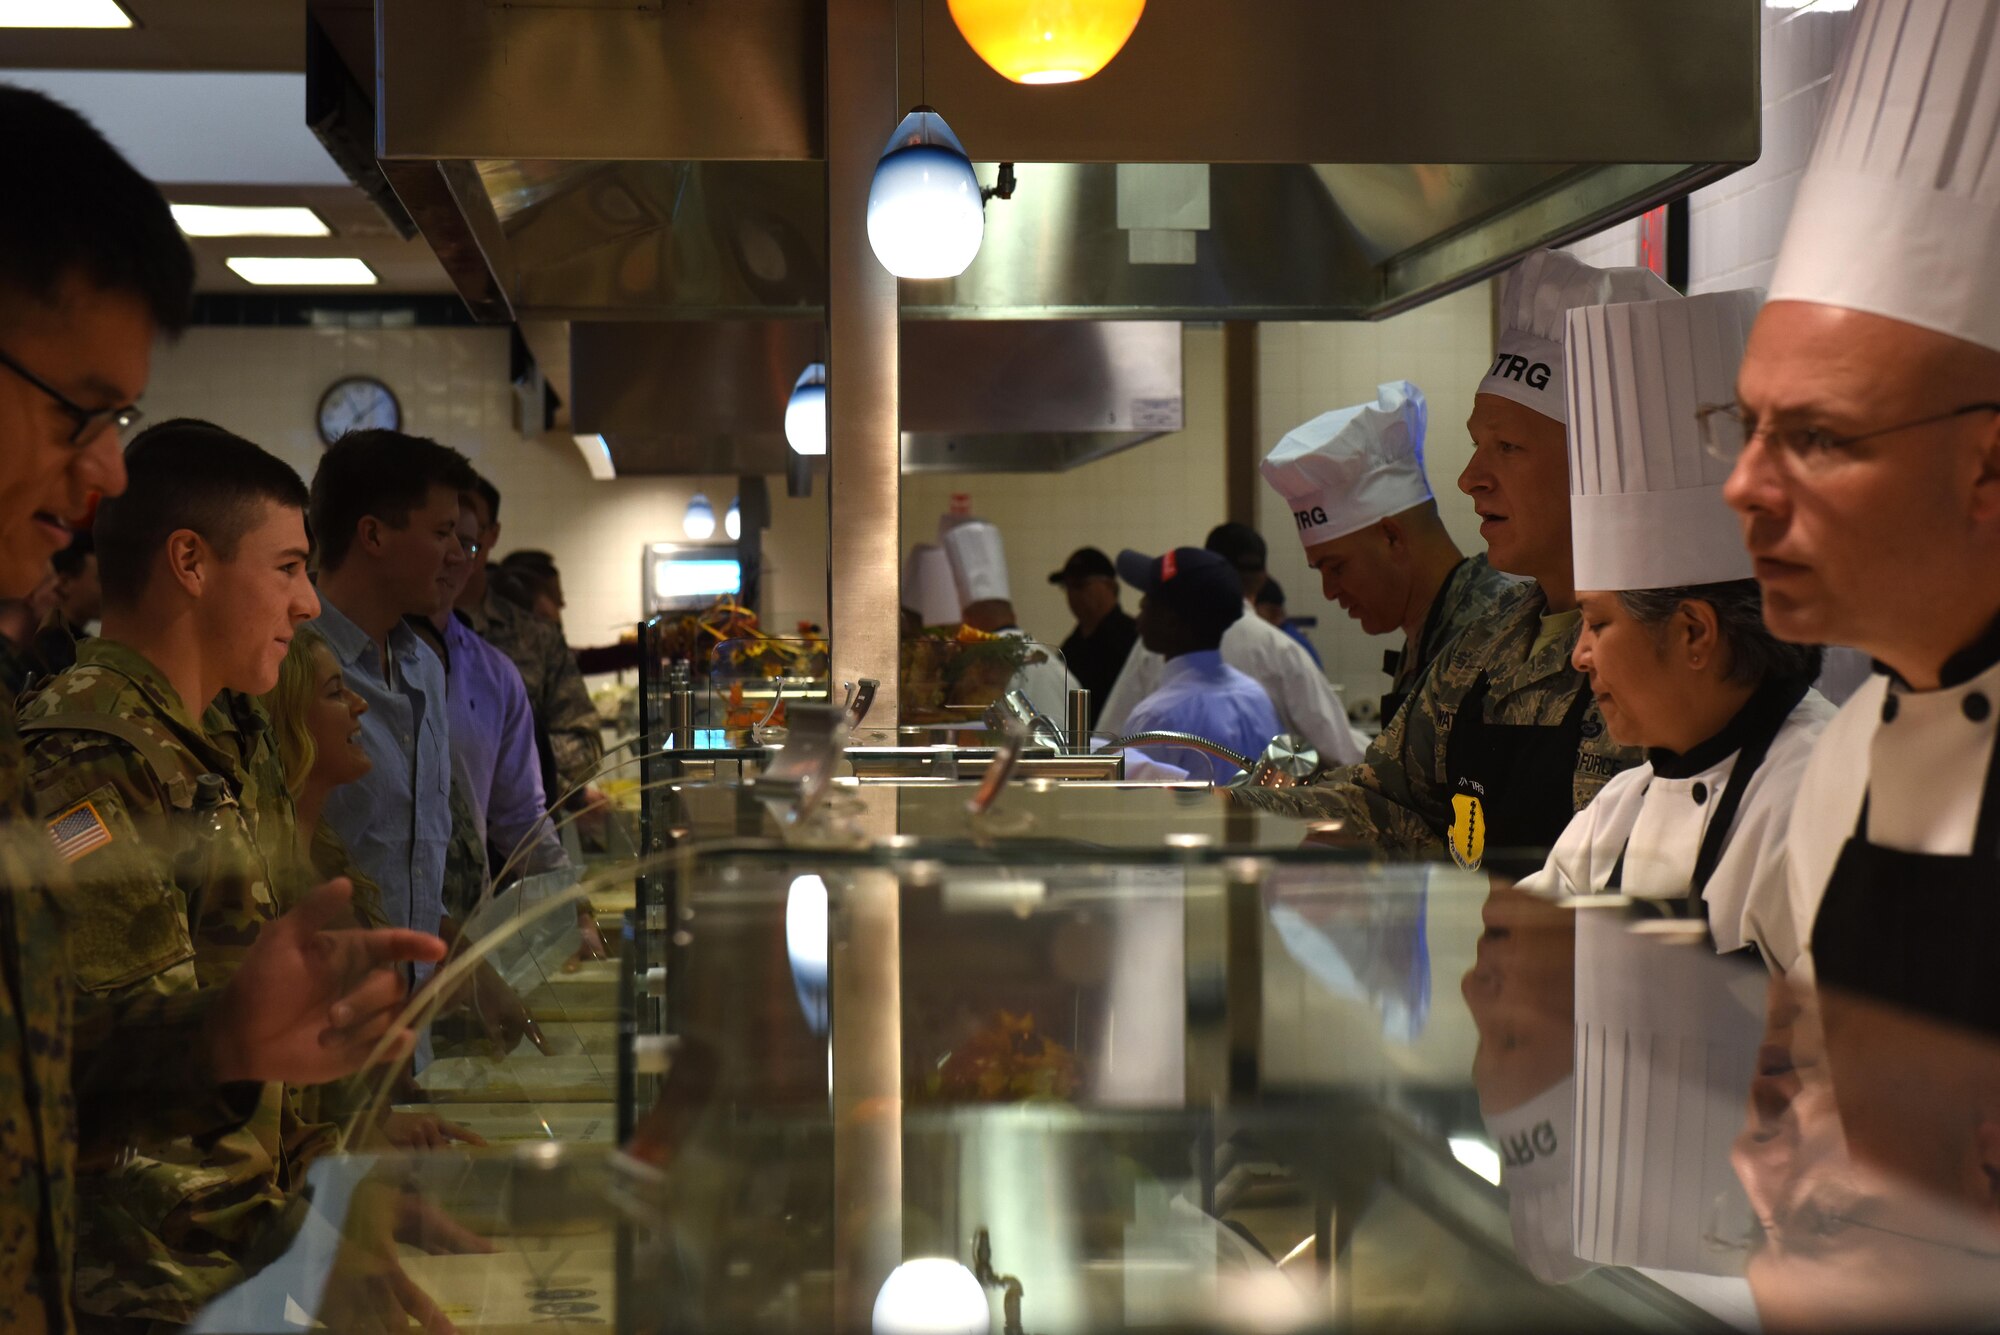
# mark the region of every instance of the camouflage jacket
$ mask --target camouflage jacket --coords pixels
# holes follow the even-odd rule
[[[83,993],[98,997],[172,996],[226,981],[261,926],[277,914],[276,882],[266,850],[294,841],[289,795],[269,785],[278,773],[267,723],[252,701],[225,693],[196,723],[173,689],[142,655],[100,637],[79,647],[78,662],[29,701],[21,713],[36,810],[70,873],[56,900],[69,940],[71,977]],[[247,1252],[268,1241],[313,1155],[330,1144],[330,1130],[303,1127],[283,1085],[262,1085],[245,1121],[195,1136],[148,1108],[125,1118],[119,1147],[82,1155],[78,1168],[79,1230],[74,1302],[81,1313],[185,1323],[215,1294],[243,1279]],[[195,806],[196,778],[212,772],[224,780],[223,805],[204,812]]]
[[[552,754],[555,781],[548,794],[551,801],[594,778],[603,756],[601,721],[587,691],[575,656],[560,631],[488,588],[483,605],[467,612],[467,619],[482,638],[501,650],[520,670],[538,731],[545,734]]]
[[[1443,859],[1452,818],[1452,784],[1447,772],[1447,749],[1456,713],[1484,674],[1488,686],[1482,716],[1492,723],[1555,725],[1589,684],[1568,662],[1577,637],[1575,628],[1536,649],[1547,600],[1531,582],[1504,592],[1484,619],[1469,627],[1430,669],[1416,691],[1368,749],[1360,764],[1339,769],[1308,789],[1235,789],[1238,799],[1265,809],[1311,818],[1343,820],[1345,835],[1385,853]],[[1594,703],[1585,712],[1571,793],[1573,810],[1582,810],[1612,775],[1639,762],[1642,752],[1613,742]]]
[[[217,1087],[208,1069],[202,1033],[215,993],[142,994],[119,998],[78,997],[73,986],[55,893],[66,875],[36,816],[28,783],[30,768],[9,701],[0,706],[0,1284],[0,1331],[72,1331],[68,1294],[77,1243],[75,1169],[80,1137],[94,1156],[115,1150],[135,1106],[148,1106],[156,1123],[169,1115],[190,1135],[240,1123],[260,1093],[257,1086]]]
[[[1406,647],[1396,655],[1397,663],[1389,693],[1384,696],[1380,722],[1385,729],[1390,724],[1398,707],[1415,689],[1429,665],[1448,649],[1465,629],[1483,620],[1503,597],[1522,582],[1492,569],[1483,553],[1459,561],[1439,591],[1429,611],[1419,644]]]

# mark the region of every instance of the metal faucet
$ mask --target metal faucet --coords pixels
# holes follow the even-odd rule
[[[1003,1296],[1003,1335],[1025,1335],[1021,1314],[1024,1290],[1021,1281],[1015,1277],[996,1273],[993,1267],[991,1242],[989,1230],[982,1228],[975,1233],[974,1276],[985,1287],[999,1289]]]
[[[1065,750],[1065,740],[1062,728],[1039,710],[1023,691],[1014,688],[1008,690],[988,708],[984,720],[986,727],[996,732],[1005,732],[1008,721],[1016,723],[1024,729],[1031,744],[1048,746],[1059,752]]]

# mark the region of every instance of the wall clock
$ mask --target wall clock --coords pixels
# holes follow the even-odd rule
[[[319,402],[316,418],[318,431],[323,444],[330,445],[349,431],[374,428],[378,429],[399,430],[401,426],[400,403],[387,384],[372,376],[350,376],[338,380],[325,391]]]

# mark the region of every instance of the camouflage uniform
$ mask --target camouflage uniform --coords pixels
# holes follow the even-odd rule
[[[603,756],[601,721],[591,701],[576,660],[560,631],[488,588],[483,604],[465,615],[475,631],[500,650],[517,666],[524,681],[537,729],[545,734],[552,754],[555,781],[548,794],[552,800],[593,779]]]
[[[267,722],[249,699],[225,693],[196,723],[168,683],[141,655],[101,637],[80,646],[77,664],[34,697],[21,713],[37,810],[69,867],[70,881],[56,903],[69,937],[71,977],[82,992],[95,997],[173,996],[225,982],[264,923],[278,914],[275,884],[266,850],[293,841],[289,794],[268,786],[278,772]],[[309,1159],[330,1144],[330,1129],[303,1126],[284,1085],[266,1084],[245,1120],[213,1135],[192,1136],[161,1122],[158,1108],[141,1105],[126,1117],[118,1150],[83,1154],[78,1167],[77,1311],[96,1317],[186,1322],[213,1296],[244,1278],[251,1253],[271,1245]],[[195,779],[209,772],[223,777],[226,793],[213,838],[196,832],[211,815],[194,810]]]
[[[1235,789],[1238,799],[1262,808],[1310,818],[1343,820],[1343,834],[1387,853],[1442,859],[1454,817],[1453,786],[1446,766],[1454,716],[1484,678],[1487,692],[1481,717],[1492,724],[1555,725],[1588,689],[1587,680],[1569,665],[1576,628],[1535,649],[1547,605],[1539,586],[1529,583],[1504,592],[1484,619],[1467,629],[1432,667],[1410,699],[1369,748],[1361,764],[1337,770],[1308,789]],[[1594,703],[1584,712],[1571,789],[1572,809],[1581,810],[1614,774],[1639,762],[1642,752],[1613,742]]]
[[[1380,720],[1385,729],[1401,705],[1415,689],[1427,668],[1470,626],[1484,619],[1507,593],[1522,582],[1492,569],[1483,553],[1460,560],[1438,592],[1427,615],[1418,644],[1390,653],[1395,663],[1390,691],[1381,699]]]

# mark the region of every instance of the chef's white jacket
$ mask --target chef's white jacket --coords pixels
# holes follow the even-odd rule
[[[1347,721],[1346,711],[1324,675],[1301,646],[1281,629],[1263,620],[1246,600],[1242,616],[1224,633],[1221,645],[1222,661],[1258,682],[1269,695],[1284,731],[1304,737],[1328,766],[1360,763],[1363,751]],[[1122,735],[1127,732],[1130,712],[1160,687],[1165,661],[1142,644],[1135,644],[1105,704],[1097,728]]]
[[[2000,723],[2000,669],[1999,662],[1958,685],[1918,692],[1886,676],[1871,677],[1852,697],[1822,735],[1800,784],[1797,815],[1789,827],[1787,894],[1767,910],[1771,935],[1785,939],[1786,953],[1773,958],[1788,971],[1808,955],[1812,925],[1843,844],[1855,831],[1864,794],[1871,794],[1868,839],[1876,845],[1912,853],[1964,856],[1971,854],[1978,813]]]
[[[1617,774],[1562,832],[1544,868],[1523,880],[1523,888],[1558,895],[1605,893],[1622,851],[1625,864],[1619,893],[1639,898],[1671,898],[1687,894],[1705,830],[1741,753],[1733,751],[1697,773],[1671,778],[1657,774],[1650,762]],[[1833,705],[1810,690],[1786,719],[1744,794],[1728,843],[1703,895],[1717,950],[1727,952],[1755,942],[1771,952],[1757,908],[1784,898],[1786,832],[1796,793],[1816,740],[1836,715]]]

